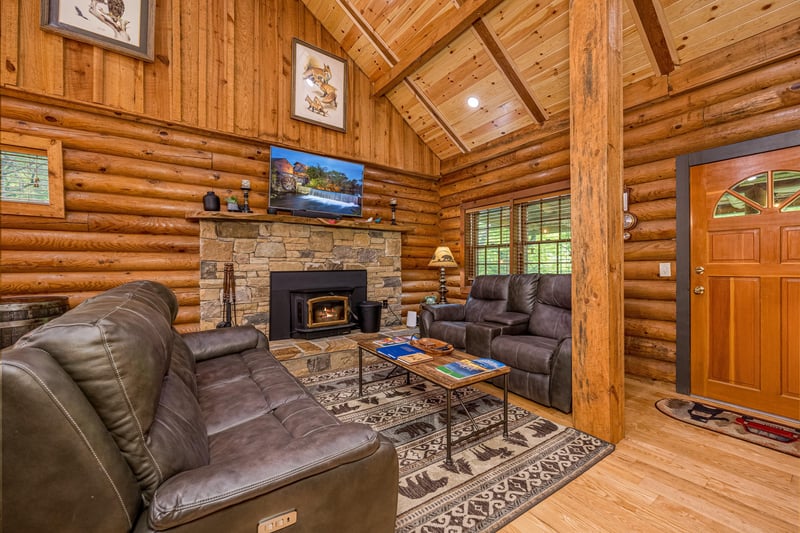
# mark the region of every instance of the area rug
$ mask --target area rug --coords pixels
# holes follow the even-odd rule
[[[445,392],[440,388],[415,376],[407,386],[405,375],[385,378],[392,365],[381,363],[364,368],[364,397],[358,398],[358,369],[350,369],[302,378],[303,382],[321,403],[343,421],[364,423],[379,431],[394,443],[398,452],[400,475],[396,532],[439,532],[456,533],[496,531],[573,480],[614,450],[613,445],[572,428],[562,426],[509,404],[509,437],[504,439],[499,428],[453,447],[451,468],[445,465],[446,447]],[[502,400],[471,387],[461,389],[461,396],[479,428],[503,420]],[[473,431],[473,424],[455,399],[453,441]]]
[[[800,429],[709,405],[695,401],[673,398],[668,398],[657,400],[656,406],[659,411],[678,420],[795,456],[800,458]]]

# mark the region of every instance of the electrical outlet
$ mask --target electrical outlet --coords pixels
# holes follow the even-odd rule
[[[259,521],[258,526],[257,533],[269,533],[280,530],[297,522],[297,513],[295,510],[268,518]]]
[[[660,263],[659,266],[659,276],[662,277],[670,277],[671,275],[671,263]]]
[[[388,307],[388,300],[384,299],[381,303],[382,303],[382,307],[383,309],[387,309]]]

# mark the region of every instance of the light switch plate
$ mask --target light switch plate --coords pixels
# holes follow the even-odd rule
[[[670,277],[671,275],[671,263],[660,263],[659,266],[659,276],[662,277]]]

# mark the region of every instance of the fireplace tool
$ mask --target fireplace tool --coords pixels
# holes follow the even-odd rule
[[[236,307],[235,282],[233,267],[233,263],[225,263],[224,268],[224,276],[222,301],[224,308],[224,319],[215,326],[218,328],[230,327],[235,325],[232,318],[232,308],[233,310],[233,317],[235,317]]]

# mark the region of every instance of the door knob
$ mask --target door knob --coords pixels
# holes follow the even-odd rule
[[[704,293],[705,289],[704,286],[696,286],[693,290],[694,293],[699,295]]]

